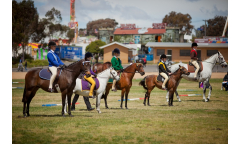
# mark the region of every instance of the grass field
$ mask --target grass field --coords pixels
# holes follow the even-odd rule
[[[98,114],[96,110],[90,112],[86,110],[83,98],[79,98],[80,105],[76,105],[76,111],[72,112],[75,117],[61,117],[61,106],[49,107],[42,107],[42,104],[61,103],[60,94],[55,94],[47,93],[40,89],[33,99],[30,106],[30,117],[24,118],[17,117],[22,115],[22,100],[23,89],[12,89],[12,142],[17,144],[48,143],[158,143],[192,143],[196,144],[205,143],[228,143],[228,92],[220,90],[222,79],[211,79],[210,82],[213,88],[210,102],[202,102],[202,96],[188,97],[181,97],[182,102],[177,102],[175,95],[174,100],[173,107],[167,106],[166,98],[166,92],[155,88],[151,95],[150,102],[152,106],[143,106],[143,100],[128,101],[128,106],[129,110],[124,109],[120,109],[120,91],[116,92],[110,92],[108,99],[108,105],[110,109],[105,109],[103,99],[100,106],[102,113]],[[202,94],[202,89],[198,89],[198,83],[182,80],[178,89],[195,89],[195,92],[179,92],[179,94]],[[129,98],[137,98],[144,97],[145,90],[138,84],[140,80],[134,80],[133,85],[130,91]],[[96,99],[90,99],[92,106],[95,107]],[[24,84],[13,84],[13,87],[24,87]],[[24,82],[24,80],[12,80],[15,81],[20,81]]]

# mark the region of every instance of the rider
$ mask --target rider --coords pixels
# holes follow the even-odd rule
[[[93,97],[93,91],[95,87],[96,83],[95,82],[91,76],[87,78],[86,74],[85,76],[84,74],[84,79],[85,79],[92,84],[90,89],[89,96],[92,97]],[[91,60],[93,56],[90,52],[87,52],[85,55],[85,61],[91,61]],[[90,69],[90,73],[96,77],[98,76]]]
[[[198,58],[197,57],[197,45],[198,47],[197,43],[193,42],[195,43],[192,43],[192,51],[190,52],[191,62],[195,67],[196,68],[194,78],[196,81],[197,77],[196,79],[197,75],[197,74],[200,68],[197,62]]]
[[[50,41],[48,45],[49,49],[50,49],[47,55],[48,60],[49,64],[49,70],[50,70],[52,74],[50,80],[49,87],[48,91],[51,92],[53,92],[52,85],[54,81],[57,74],[57,69],[58,67],[63,68],[67,67],[66,66],[60,59],[56,53],[54,53],[54,51],[56,48],[56,43],[52,41]]]
[[[123,66],[122,68],[120,57],[119,59],[120,51],[118,48],[115,48],[113,51],[114,56],[113,57],[111,60],[112,66],[113,67],[115,71],[120,72],[118,71],[123,71]],[[113,81],[112,87],[112,91],[115,91],[116,93],[117,89],[115,88],[116,82],[115,78]]]
[[[166,78],[165,79],[162,85],[162,89],[165,90],[165,88],[166,90],[165,85],[168,80],[168,76],[171,75],[171,72],[167,67],[165,63],[166,62],[166,58],[167,58],[165,54],[162,54],[160,58],[160,61],[158,65],[159,67],[159,73],[162,77]]]

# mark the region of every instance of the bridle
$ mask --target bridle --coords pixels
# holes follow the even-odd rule
[[[110,74],[112,75],[113,79],[117,79],[116,78],[113,74],[111,70],[111,68],[109,68],[110,70]],[[109,77],[104,77],[98,76],[97,77],[103,78],[107,78]],[[101,73],[107,70],[109,69],[107,69],[101,72]],[[116,71],[116,73],[117,73],[117,72]],[[100,74],[100,73],[99,72],[99,74]]]
[[[225,60],[224,61],[222,60],[224,58],[220,57],[219,53],[218,53],[218,56],[213,64],[212,62],[205,61],[206,63],[211,63],[212,64],[215,65],[216,63],[219,63],[221,65],[222,63],[227,62]],[[220,62],[217,62],[217,59],[219,59]],[[220,60],[221,60],[221,61]]]
[[[76,71],[69,69],[68,68],[68,67],[64,68],[60,68],[61,70],[65,70],[70,72],[74,72],[72,73],[76,72]],[[89,62],[91,61],[84,61],[82,62],[84,66],[84,63]],[[84,71],[87,72],[87,70]]]

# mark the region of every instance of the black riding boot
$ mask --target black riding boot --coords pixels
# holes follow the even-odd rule
[[[79,95],[77,94],[75,94],[74,98],[73,98],[71,107],[71,111],[74,111],[75,109],[75,104],[77,101],[79,97]]]

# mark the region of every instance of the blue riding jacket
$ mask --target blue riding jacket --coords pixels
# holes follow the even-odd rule
[[[49,64],[49,67],[55,66],[58,67],[60,65],[64,65],[64,64],[60,59],[56,53],[53,52],[55,51],[50,50],[47,55],[48,60]]]

